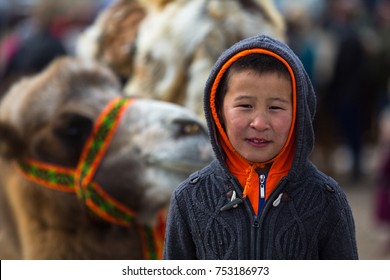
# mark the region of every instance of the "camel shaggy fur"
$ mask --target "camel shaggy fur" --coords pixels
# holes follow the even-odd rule
[[[267,34],[285,41],[285,28],[283,19],[271,0],[118,0],[120,3],[144,8],[145,13],[144,17],[137,17],[138,21],[128,26],[128,34],[127,45],[133,46],[128,54],[131,59],[131,70],[125,80],[124,91],[129,96],[140,94],[144,97],[171,102],[186,106],[203,119],[203,88],[212,67],[220,54],[227,48],[239,40],[261,33]],[[112,20],[119,12],[115,5],[111,9],[102,13],[93,25],[86,30],[79,39],[78,50],[78,55],[95,59],[106,64],[105,60],[94,51],[97,47],[113,53],[130,49],[126,47],[126,40],[122,40],[122,44],[115,46],[102,43],[101,38],[107,37],[106,26],[112,25]],[[115,68],[114,64],[123,66],[123,60],[109,66]],[[134,13],[128,12],[128,18],[135,18]],[[116,71],[119,76],[123,77],[123,72]],[[133,36],[136,28],[137,35]],[[122,12],[123,20],[126,18]]]
[[[77,54],[81,57],[98,61],[111,69],[123,80],[127,80],[132,73],[134,54],[136,50],[135,42],[138,31],[139,24],[146,15],[146,11],[143,5],[138,0],[118,0],[101,12],[93,24],[78,38],[77,49]]]
[[[73,58],[62,58],[57,60],[41,73],[24,79],[14,85],[0,102],[0,259],[141,259],[145,257],[144,236],[140,233],[145,227],[153,229],[157,227],[161,211],[168,205],[172,190],[191,173],[205,165],[212,159],[212,154],[204,127],[194,113],[177,105],[154,100],[136,99],[124,101],[116,76],[108,69],[91,62],[86,62]],[[106,127],[102,116],[112,116],[104,113],[113,100],[126,102],[120,118],[107,130],[111,133],[111,127],[117,127],[107,145],[97,165],[92,165],[95,170],[90,179],[90,185],[97,183],[101,188],[97,190],[104,204],[107,196],[119,205],[117,209],[130,209],[135,217],[127,224],[116,223],[107,218],[104,209],[96,212],[88,197],[84,192],[83,173],[78,173],[79,167],[86,163],[85,148],[101,138],[96,127]],[[76,174],[75,184],[81,188],[76,192],[68,192],[46,187],[37,180],[32,179],[20,168],[31,161],[38,162],[43,166],[55,166],[59,172],[70,170],[70,175]]]

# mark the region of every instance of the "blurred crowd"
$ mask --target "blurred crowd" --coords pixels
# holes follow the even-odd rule
[[[359,200],[351,201],[357,221],[358,241],[363,248],[369,248],[366,243],[378,233],[382,240],[377,246],[379,258],[390,258],[390,252],[390,45],[390,0],[301,0],[295,1],[277,0],[280,9],[283,13],[287,23],[289,44],[300,57],[316,88],[318,103],[316,118],[316,146],[313,156],[313,161],[329,174],[341,181],[344,188],[357,189],[362,186],[367,194],[366,205],[361,205]],[[378,239],[371,239],[373,248]],[[366,252],[361,252],[363,258]]]
[[[372,151],[367,155],[366,147],[370,147],[377,144],[380,137],[378,128],[379,118],[389,102],[390,52],[390,0],[301,0],[299,1],[277,1],[281,7],[287,21],[289,41],[290,45],[301,58],[316,88],[319,103],[316,122],[317,148],[315,156],[330,173],[337,173],[348,172],[352,180],[358,180],[371,171],[370,166]],[[332,170],[336,167],[341,170]]]
[[[44,0],[18,0],[12,1],[0,0],[0,96],[5,93],[9,86],[21,76],[39,72],[56,57],[65,54],[74,54],[74,47],[77,37],[84,28],[92,22],[101,7],[95,1],[89,0],[72,0],[66,1]]]
[[[352,183],[361,181],[367,176],[375,177],[375,184],[385,185],[390,189],[389,169],[390,155],[390,115],[389,111],[390,79],[390,0],[273,0],[286,20],[288,43],[301,59],[314,84],[318,99],[318,106],[316,118],[316,148],[312,158],[324,171],[336,177],[340,174],[346,174]],[[0,0],[0,98],[16,79],[24,75],[40,71],[55,57],[65,54],[74,54],[77,36],[92,23],[100,11],[109,5],[111,1],[75,0],[62,1],[50,0]],[[388,191],[388,205],[390,209],[390,191]],[[388,223],[390,223],[390,217],[385,217]]]

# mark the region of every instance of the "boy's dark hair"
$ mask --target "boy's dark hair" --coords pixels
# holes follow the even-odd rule
[[[228,82],[231,75],[235,73],[247,70],[252,70],[259,74],[266,73],[276,73],[280,76],[290,79],[290,74],[287,68],[281,61],[274,57],[269,55],[263,54],[250,54],[235,61],[227,70],[222,77],[218,86],[216,96],[217,108],[221,109],[222,103],[228,89]]]

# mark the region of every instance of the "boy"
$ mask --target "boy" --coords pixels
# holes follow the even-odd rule
[[[164,259],[358,259],[353,217],[344,193],[335,181],[319,171],[308,159],[314,145],[314,137],[312,123],[315,111],[315,94],[310,81],[301,63],[294,53],[283,43],[266,36],[256,36],[239,42],[224,52],[216,63],[206,84],[205,93],[205,113],[212,145],[216,158],[210,165],[192,175],[176,189],[172,196],[167,222]]]

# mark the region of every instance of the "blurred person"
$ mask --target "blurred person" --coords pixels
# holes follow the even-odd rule
[[[10,7],[9,1],[1,0],[0,1],[0,39],[2,35],[2,33],[7,25],[8,25],[9,15],[8,17],[9,11],[9,5]]]
[[[59,56],[66,55],[67,53],[60,38],[54,34],[51,29],[54,21],[59,12],[57,2],[52,0],[40,0],[34,10],[30,18],[23,22],[7,37],[8,41],[2,42],[3,46],[11,47],[5,54],[6,56],[4,61],[3,70],[0,74],[0,96],[4,93],[13,82],[23,76],[33,74],[41,71],[54,59]]]
[[[317,46],[316,45],[314,33],[314,23],[311,18],[307,14],[307,10],[303,7],[297,5],[292,9],[285,14],[285,18],[287,23],[287,28],[288,44],[301,60],[309,77],[315,86],[315,63]]]
[[[378,0],[376,8],[375,19],[376,29],[380,44],[380,50],[376,61],[378,65],[377,78],[377,85],[380,91],[380,98],[378,102],[379,113],[378,132],[379,166],[376,174],[376,178],[374,206],[374,216],[378,227],[384,234],[384,239],[382,249],[383,254],[390,257],[390,35],[390,0]]]
[[[379,167],[376,176],[376,185],[374,201],[374,218],[379,229],[383,231],[385,239],[382,248],[384,254],[390,256],[390,106],[387,106],[382,112],[379,119],[379,149],[380,153]]]
[[[375,83],[378,89],[379,93],[378,105],[379,111],[389,105],[390,101],[389,95],[390,79],[390,0],[378,0],[377,5],[375,11],[375,26],[376,33],[379,39],[379,49],[377,57],[375,61],[376,65],[375,77],[376,77]]]
[[[354,183],[361,178],[362,174],[361,158],[363,146],[364,128],[364,122],[362,113],[365,107],[364,100],[365,79],[364,72],[365,53],[355,20],[360,4],[360,0],[331,0],[329,3],[329,16],[327,24],[327,30],[333,37],[335,43],[336,51],[332,73],[332,77],[329,82],[326,100],[329,114],[333,117],[336,130],[340,136],[341,141],[348,146],[352,156],[352,163],[351,178]]]

